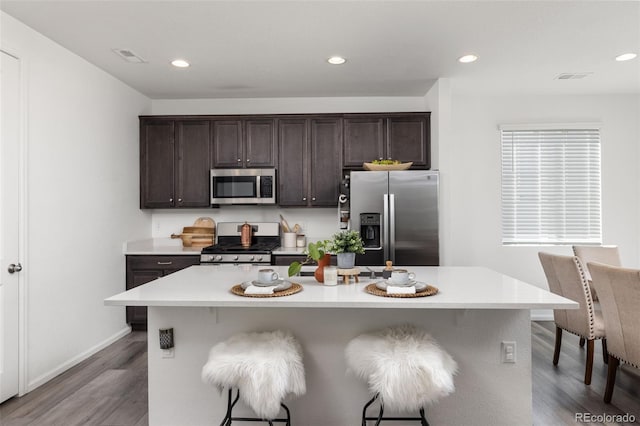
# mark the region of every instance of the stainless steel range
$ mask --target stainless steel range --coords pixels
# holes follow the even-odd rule
[[[271,252],[276,248],[280,246],[280,224],[276,222],[258,222],[250,223],[253,231],[250,247],[243,247],[241,243],[241,228],[244,222],[222,222],[217,224],[217,235],[218,243],[208,247],[203,248],[201,252],[201,263],[240,263],[271,264]]]

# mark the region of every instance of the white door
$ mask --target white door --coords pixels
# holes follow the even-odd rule
[[[19,165],[20,161],[19,142],[19,87],[19,60],[0,50],[0,100],[0,239],[0,402],[1,402],[19,393],[19,349],[18,344],[19,296],[18,287],[20,263],[19,257]],[[15,271],[10,274],[10,268]]]

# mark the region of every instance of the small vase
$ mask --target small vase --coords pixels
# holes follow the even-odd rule
[[[350,269],[354,267],[355,265],[355,257],[356,253],[341,253],[337,254],[337,262],[338,268],[343,269]]]
[[[321,283],[324,283],[324,267],[329,265],[331,260],[331,255],[326,253],[323,257],[318,260],[318,266],[314,273],[314,276],[317,281]]]

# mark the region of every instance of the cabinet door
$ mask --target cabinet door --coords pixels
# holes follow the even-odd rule
[[[278,204],[281,206],[306,206],[308,202],[308,192],[307,194],[308,182],[307,162],[308,154],[308,128],[306,119],[279,119],[278,130],[279,139],[278,148],[279,157],[278,174]]]
[[[170,120],[151,120],[141,119],[140,128],[141,135],[140,156],[141,161],[140,166],[140,208],[165,208],[174,206],[174,179],[175,175],[174,166],[174,122]]]
[[[344,141],[343,146],[344,160],[343,164],[345,168],[362,168],[363,162],[369,162],[376,158],[382,159],[384,155],[384,145],[383,118],[379,117],[364,117],[350,116],[344,118]]]
[[[245,158],[244,163],[246,168],[257,167],[276,167],[276,161],[275,157],[276,149],[275,119],[262,119],[260,120],[246,120],[245,125]]]
[[[176,123],[177,153],[177,207],[208,207],[210,203],[209,175],[210,165],[209,161],[210,155],[210,121],[181,121]]]
[[[126,258],[126,289],[128,290],[192,265],[199,264],[199,255],[182,255],[174,256],[164,255],[160,256],[144,255],[128,255]],[[126,320],[134,329],[141,330],[146,330],[147,324],[147,308],[143,306],[126,306]]]
[[[328,118],[326,119],[311,119],[311,149],[309,162],[311,171],[310,186],[310,206],[337,206],[341,176],[341,172],[342,124],[342,120],[338,118]]]
[[[414,166],[430,167],[430,141],[429,116],[409,116],[392,117],[387,119],[387,157],[404,162],[412,161]]]
[[[127,283],[126,288],[127,290],[147,283],[161,277],[163,273],[161,270],[138,270],[134,269],[127,272]],[[131,325],[134,330],[146,329],[147,317],[147,307],[143,306],[126,306],[126,321]]]
[[[217,120],[212,122],[213,129],[212,134],[212,158],[211,160],[212,168],[232,168],[243,167],[242,120],[229,120],[219,121]]]

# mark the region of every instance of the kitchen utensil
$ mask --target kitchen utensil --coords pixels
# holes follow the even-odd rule
[[[382,272],[382,274],[383,278],[387,279],[390,278],[393,270],[392,265],[392,261],[389,260],[385,262],[386,264],[385,268]]]
[[[215,226],[215,222],[212,218],[208,217],[200,217],[194,221],[194,227],[199,227],[214,228]]]
[[[189,233],[184,233],[180,234],[171,234],[171,238],[174,239],[180,238],[184,247],[199,246],[208,246],[213,244],[214,236],[213,234]]]
[[[415,273],[406,271],[405,269],[396,269],[392,271],[391,278],[391,282],[395,285],[408,285],[410,282],[415,280]]]
[[[214,232],[214,228],[209,227],[193,226],[189,226],[187,227],[183,227],[183,233],[192,234],[208,234],[212,235]]]
[[[283,235],[283,246],[288,248],[295,247],[296,247],[297,235],[295,232],[284,232]]]
[[[288,223],[280,213],[281,224],[283,232],[291,232],[291,229]]]
[[[264,284],[269,284],[280,279],[279,275],[278,274],[275,270],[271,269],[260,269],[258,272],[258,281]]]
[[[292,232],[297,233],[298,233],[302,230],[301,229],[300,225],[296,223],[293,228]]]
[[[247,248],[251,246],[252,240],[253,230],[251,225],[246,222],[241,226],[241,246],[245,248]]]
[[[370,279],[374,279],[376,278],[375,271],[369,267],[367,265],[366,268],[371,274],[370,275]]]

